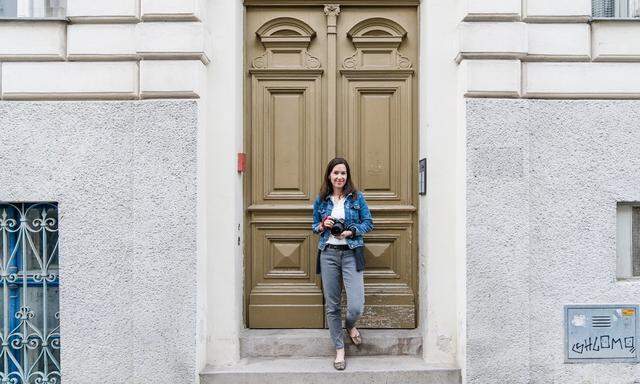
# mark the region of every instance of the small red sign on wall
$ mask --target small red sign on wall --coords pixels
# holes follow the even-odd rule
[[[245,171],[246,169],[246,154],[244,153],[238,153],[237,156],[237,172],[241,173]]]

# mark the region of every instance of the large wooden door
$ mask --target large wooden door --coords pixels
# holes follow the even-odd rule
[[[335,156],[343,156],[350,162],[355,183],[365,194],[374,218],[375,230],[366,236],[365,311],[359,326],[373,328],[415,328],[417,319],[417,214],[417,113],[417,15],[415,6],[365,6],[366,1],[351,1],[345,6],[308,1],[290,7],[268,6],[279,2],[247,0],[245,41],[247,74],[245,94],[246,120],[246,145],[250,165],[245,180],[247,223],[245,303],[247,323],[250,328],[321,328],[325,325],[321,278],[315,274],[317,238],[311,231],[312,204],[318,192],[326,163]]]

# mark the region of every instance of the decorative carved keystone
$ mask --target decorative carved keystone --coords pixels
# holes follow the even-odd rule
[[[340,5],[338,4],[327,4],[325,5],[324,6],[324,11],[325,15],[330,16],[338,16],[340,12]]]

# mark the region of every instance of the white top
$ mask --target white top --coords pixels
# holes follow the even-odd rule
[[[344,205],[345,199],[344,197],[337,199],[333,196],[331,196],[332,201],[334,205],[333,204],[333,209],[330,216],[337,219],[344,219],[345,217]],[[347,239],[339,239],[334,236],[331,233],[326,243],[336,245],[347,244]]]

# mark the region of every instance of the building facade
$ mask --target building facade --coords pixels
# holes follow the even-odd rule
[[[376,229],[367,239],[366,310],[361,325],[382,341],[390,328],[419,341],[413,353],[445,383],[635,383],[640,376],[635,343],[623,350],[629,360],[580,364],[567,359],[566,305],[640,304],[640,138],[640,20],[636,1],[544,0],[343,0],[114,0],[106,1],[0,1],[0,203],[55,202],[60,262],[51,281],[59,291],[59,368],[65,383],[229,382],[247,360],[251,343],[278,344],[283,333],[258,331],[279,328],[296,335],[324,335],[324,312],[319,280],[315,274],[315,241],[310,231],[311,209],[325,163],[335,155],[347,156],[372,208]],[[17,243],[3,239],[3,293],[10,295],[10,251]],[[425,194],[421,193],[420,159],[426,159]],[[2,365],[4,378],[25,359]],[[14,315],[5,295],[3,319]],[[5,357],[20,349],[4,345]],[[5,321],[3,337],[7,340],[11,326]]]

